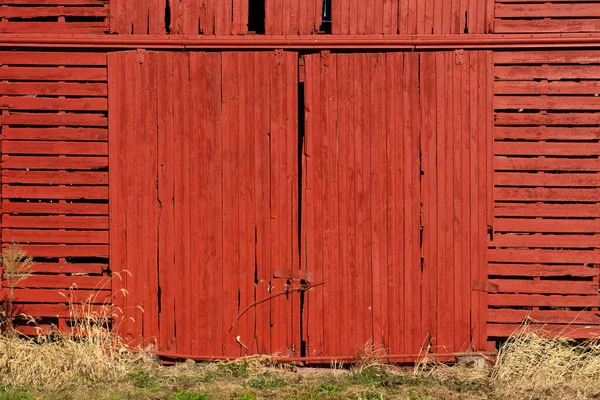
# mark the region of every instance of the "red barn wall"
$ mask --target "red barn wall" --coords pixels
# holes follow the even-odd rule
[[[494,105],[495,111],[494,152],[494,211],[493,230],[488,253],[490,282],[497,286],[497,293],[489,294],[488,331],[490,336],[504,337],[515,331],[526,317],[545,324],[547,329],[567,335],[582,337],[597,335],[600,321],[596,308],[600,305],[599,289],[600,231],[599,219],[600,183],[599,147],[600,71],[594,64],[600,62],[600,51],[553,51],[499,52],[494,54]]]
[[[2,51],[0,55],[0,71],[2,171],[2,243],[4,247],[15,241],[36,261],[32,276],[21,283],[15,292],[16,311],[41,318],[37,324],[44,328],[52,325],[64,327],[72,315],[67,303],[71,299],[74,303],[87,302],[94,305],[110,304],[111,287],[108,260],[109,229],[108,190],[107,56],[103,53],[28,52]],[[35,327],[29,326],[25,330],[32,333]]]

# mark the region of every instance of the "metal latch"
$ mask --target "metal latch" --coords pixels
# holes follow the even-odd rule
[[[302,270],[294,269],[290,269],[278,268],[280,269],[275,269],[274,274],[274,278],[279,278],[293,280],[299,280],[308,283],[311,281],[312,275],[310,272]]]

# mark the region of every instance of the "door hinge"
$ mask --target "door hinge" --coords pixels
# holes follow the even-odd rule
[[[464,50],[462,49],[458,49],[454,51],[455,57],[455,64],[458,65],[463,65],[464,63]]]
[[[490,293],[497,293],[499,288],[497,284],[494,284],[487,281],[473,281],[472,284],[472,290],[475,291],[480,291]]]

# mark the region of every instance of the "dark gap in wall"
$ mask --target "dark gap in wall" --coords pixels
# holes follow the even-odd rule
[[[463,32],[464,34],[468,34],[468,11],[465,11],[465,23]]]
[[[298,154],[297,158],[298,162],[298,241],[299,261],[301,267],[302,265],[302,219],[303,189],[302,185],[303,179],[303,161],[305,134],[305,82],[299,82],[298,85]],[[304,324],[303,326],[304,316],[305,294],[302,290],[300,293],[300,316],[300,357],[307,357],[307,346],[306,339],[304,336]]]
[[[248,30],[250,32],[258,34],[265,34],[265,0],[248,0],[249,7]]]
[[[157,293],[158,297],[158,313],[160,316],[162,309],[162,292],[161,287],[159,284]]]
[[[319,29],[319,32],[325,34],[331,34],[332,32],[331,6],[331,4],[332,0],[323,0],[323,4],[322,23]]]
[[[165,13],[165,30],[167,34],[170,34],[171,32],[170,26],[171,20],[171,13],[170,4],[169,0],[166,0]]]

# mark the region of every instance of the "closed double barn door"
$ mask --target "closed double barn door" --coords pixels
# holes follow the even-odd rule
[[[123,337],[166,354],[201,357],[233,357],[261,353],[319,360],[353,358],[369,351],[401,362],[428,350],[441,354],[485,348],[486,297],[479,283],[486,280],[487,227],[491,218],[490,161],[492,116],[490,103],[491,61],[488,51],[422,53],[406,52],[348,54],[278,52],[122,52],[109,55],[110,258],[116,304],[125,316],[117,325]]]

